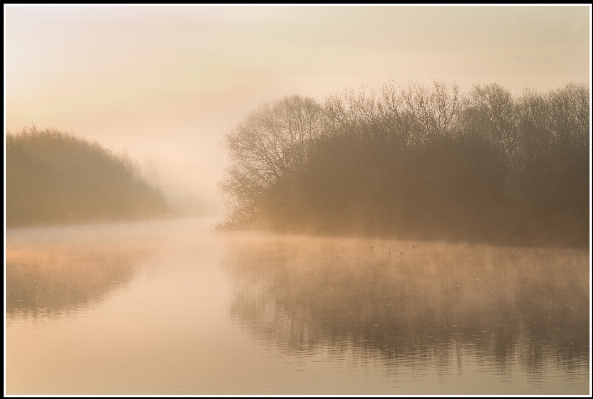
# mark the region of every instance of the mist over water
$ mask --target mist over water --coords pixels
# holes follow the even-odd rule
[[[542,351],[553,342],[558,352],[556,360],[570,368],[575,353],[588,353],[588,276],[586,251],[514,248],[477,245],[395,241],[372,241],[365,239],[314,239],[302,237],[245,239],[236,244],[238,249],[227,263],[233,271],[239,291],[233,303],[233,314],[258,337],[271,337],[288,351],[313,350],[333,342],[347,341],[351,346],[396,363],[411,353],[448,358],[451,345],[461,336],[461,343],[476,347],[478,356],[498,358],[503,364],[527,343],[532,355],[522,359],[526,367],[541,368]],[[390,254],[386,248],[400,247]]]
[[[591,394],[590,251],[590,6],[547,7],[283,6],[219,7],[210,5],[128,6],[5,6],[5,359],[6,393],[17,395],[306,395],[458,395]]]
[[[190,219],[63,227],[11,229],[7,238],[6,273],[7,394],[86,394],[428,394],[585,394],[589,388],[589,275],[587,250],[513,247],[410,241],[280,235],[257,232],[213,232],[214,219]]]
[[[431,89],[415,83],[402,88],[384,85],[381,98],[349,93],[344,98],[330,97],[323,106],[310,98],[290,96],[257,109],[228,134],[226,144],[233,160],[219,186],[224,196],[227,213],[215,218],[186,217],[217,213],[218,207],[179,189],[189,177],[183,162],[178,163],[179,174],[161,190],[159,179],[127,157],[85,139],[57,131],[29,129],[7,136],[6,332],[8,394],[586,394],[590,388],[590,274],[586,207],[589,87],[571,84],[545,95],[527,93],[518,100],[498,85],[476,86],[467,99],[458,97],[457,88],[434,82]],[[197,176],[195,185],[207,184]]]

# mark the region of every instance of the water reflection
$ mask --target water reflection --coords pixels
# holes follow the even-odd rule
[[[588,253],[563,250],[496,248],[477,246],[275,236],[211,232],[204,220],[181,220],[169,222],[14,230],[8,231],[6,259],[6,356],[8,391],[17,394],[521,394],[582,394],[588,392],[589,286]]]
[[[85,235],[85,228],[79,227],[69,229],[33,229],[11,232],[7,245],[6,260],[6,308],[7,324],[16,319],[44,317],[54,317],[83,311],[93,304],[97,304],[111,294],[124,287],[132,280],[136,273],[138,264],[149,255],[151,249],[142,241],[123,240],[121,236],[106,239],[111,233],[105,230],[103,236],[95,231],[86,231],[87,235],[94,234],[90,240]]]
[[[113,251],[85,249],[76,251],[67,251],[59,253],[43,251],[12,252],[7,255],[6,264],[6,276],[7,282],[6,301],[7,323],[15,317],[60,315],[84,308],[103,299],[112,291],[121,287],[133,278],[135,270],[134,266],[144,254],[127,251]]]
[[[438,366],[441,373],[461,372],[466,360],[488,372],[492,369],[499,374],[511,374],[515,366],[535,376],[549,367],[568,373],[589,371],[589,285],[588,252],[563,249],[493,247],[476,245],[318,238],[313,241],[305,237],[280,237],[269,235],[257,237],[235,236],[228,239],[232,249],[224,262],[236,286],[231,313],[261,343],[271,343],[290,353],[303,355],[327,352],[330,357],[363,363],[370,359],[381,361],[389,371],[402,365],[423,367],[428,363]]]

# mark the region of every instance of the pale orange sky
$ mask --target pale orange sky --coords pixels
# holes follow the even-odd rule
[[[473,84],[498,83],[517,94],[526,88],[548,91],[570,82],[590,83],[590,6],[467,7],[453,6],[337,6],[4,6],[5,128],[12,132],[34,124],[38,129],[53,128],[95,140],[117,152],[125,151],[143,166],[151,165],[157,172],[164,190],[175,200],[186,194],[215,204],[220,202],[216,185],[229,161],[221,142],[225,134],[262,103],[293,94],[311,96],[322,102],[326,96],[364,85],[376,88],[387,81],[430,83],[431,78],[458,85],[466,93]]]

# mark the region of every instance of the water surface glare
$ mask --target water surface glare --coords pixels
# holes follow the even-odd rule
[[[289,236],[259,233],[223,233],[211,231],[212,221],[198,219],[67,227],[9,229],[6,240],[6,394],[479,394],[590,394],[589,302],[589,250],[506,247],[431,242]]]

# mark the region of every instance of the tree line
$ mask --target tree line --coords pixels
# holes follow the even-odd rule
[[[475,85],[468,94],[461,94],[455,85],[450,86],[435,81],[430,86],[412,82],[401,87],[389,82],[377,90],[362,89],[328,97],[322,105],[311,98],[294,95],[261,106],[235,127],[224,139],[232,161],[220,186],[229,210],[218,229],[266,228],[281,232],[324,234],[353,234],[391,236],[396,238],[460,240],[522,245],[587,245],[589,234],[589,89],[585,84],[572,84],[544,93],[528,90],[516,97],[498,84]]]
[[[6,227],[54,224],[66,224],[90,221],[136,219],[168,214],[170,210],[161,191],[150,185],[142,178],[138,165],[125,155],[118,155],[96,143],[68,134],[53,130],[38,131],[35,127],[14,134],[9,132],[6,137]]]

